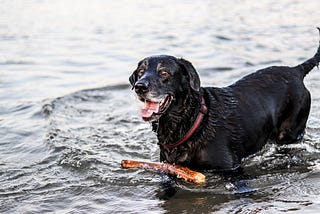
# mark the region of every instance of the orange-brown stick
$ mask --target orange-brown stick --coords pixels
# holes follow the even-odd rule
[[[205,177],[202,173],[191,170],[186,167],[184,167],[174,164],[163,163],[149,162],[130,160],[122,160],[121,165],[124,168],[138,168],[148,170],[153,170],[163,172],[165,172],[169,174],[175,175],[184,179],[184,180],[198,184],[202,183],[205,181]]]

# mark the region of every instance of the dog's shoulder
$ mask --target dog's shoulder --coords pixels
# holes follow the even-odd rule
[[[202,88],[203,92],[203,96],[205,100],[208,107],[210,116],[212,116],[216,118],[225,117],[230,117],[230,116],[234,117],[236,115],[234,115],[238,106],[238,102],[235,96],[234,95],[233,89],[229,87],[217,88],[219,87],[204,87]]]

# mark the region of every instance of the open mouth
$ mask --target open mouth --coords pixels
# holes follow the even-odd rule
[[[154,121],[159,119],[163,113],[167,110],[171,103],[173,99],[174,98],[170,95],[167,95],[166,97],[159,102],[153,102],[146,100],[144,100],[144,106],[141,110],[141,114],[142,118],[146,121]]]

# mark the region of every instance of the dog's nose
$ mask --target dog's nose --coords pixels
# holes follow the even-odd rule
[[[138,93],[145,93],[149,91],[149,83],[146,81],[139,81],[135,84],[134,89],[135,87],[135,92]]]

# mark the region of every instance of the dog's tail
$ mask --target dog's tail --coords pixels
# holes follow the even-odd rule
[[[320,40],[319,42],[319,46],[315,55],[311,58],[307,60],[301,64],[297,66],[303,73],[303,76],[306,76],[316,65],[317,67],[319,66],[320,58]],[[319,34],[320,36],[320,29],[318,26]]]

